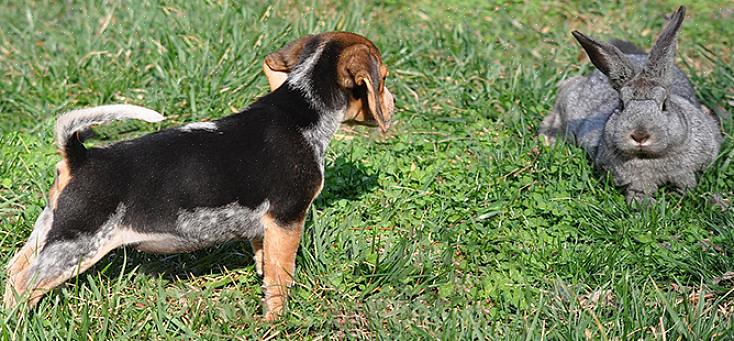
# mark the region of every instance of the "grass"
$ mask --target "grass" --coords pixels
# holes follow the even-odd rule
[[[130,248],[114,251],[94,268],[46,296],[38,308],[20,321],[13,312],[0,311],[0,339],[522,339],[734,339],[734,282],[724,274],[734,272],[734,127],[729,116],[734,98],[734,65],[732,51],[734,3],[683,0],[690,7],[679,44],[679,64],[691,77],[703,102],[724,118],[725,141],[719,158],[700,178],[700,186],[685,196],[661,189],[657,203],[646,209],[629,208],[609,179],[596,175],[582,149],[565,143],[544,148],[533,134],[553,102],[558,81],[591,70],[569,33],[573,28],[600,38],[622,37],[648,48],[677,1],[458,1],[300,2],[280,1],[243,5],[233,1],[180,2],[0,1],[0,263],[5,264],[28,236],[45,200],[57,158],[51,141],[55,116],[73,108],[112,102],[140,104],[160,111],[169,118],[162,124],[119,123],[101,129],[101,144],[192,121],[215,119],[238,110],[268,91],[259,67],[264,56],[303,34],[331,30],[350,30],[369,36],[381,49],[392,74],[387,83],[396,98],[396,125],[386,137],[364,127],[340,131],[328,150],[326,188],[311,210],[298,258],[297,282],[286,316],[274,325],[259,320],[261,293],[248,245],[238,242],[190,254],[162,256],[139,253]]]

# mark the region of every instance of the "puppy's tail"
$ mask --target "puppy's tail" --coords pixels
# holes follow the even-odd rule
[[[82,133],[91,126],[114,120],[135,119],[142,120],[148,122],[158,122],[163,120],[164,118],[161,114],[153,110],[138,106],[132,105],[120,104],[118,105],[106,105],[89,108],[80,109],[71,111],[60,116],[57,120],[55,130],[55,137],[58,148],[62,156],[73,164],[84,159],[87,151],[83,144],[85,137]]]

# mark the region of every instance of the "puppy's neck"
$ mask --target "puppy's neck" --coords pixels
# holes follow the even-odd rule
[[[304,47],[304,54],[309,56],[299,62],[288,77],[287,82],[288,86],[302,93],[313,109],[323,114],[330,114],[343,115],[347,105],[348,97],[344,90],[337,83],[337,65],[339,53],[339,47],[335,42],[316,41]],[[339,121],[344,117],[338,117]]]
[[[301,131],[308,143],[313,147],[316,159],[320,163],[323,169],[323,164],[326,150],[333,136],[341,123],[345,110],[343,110],[339,113],[322,114],[314,124],[306,128]]]
[[[348,102],[347,94],[336,84],[337,74],[336,66],[338,55],[338,46],[332,43],[317,41],[312,44],[305,46],[304,50],[313,50],[294,69],[287,79],[286,86],[302,95],[312,109],[319,114],[315,124],[303,130],[303,134],[315,150],[317,159],[323,164],[323,157],[330,141],[344,117]]]

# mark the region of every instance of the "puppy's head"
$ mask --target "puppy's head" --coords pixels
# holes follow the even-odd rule
[[[344,117],[345,122],[380,126],[381,131],[386,132],[389,127],[394,109],[393,96],[385,86],[385,79],[388,74],[387,67],[383,64],[380,52],[372,42],[357,34],[345,32],[332,32],[306,36],[267,56],[264,63],[263,68],[272,90],[277,89],[287,81],[291,87],[303,89],[313,92],[312,96],[329,105],[346,106]],[[335,96],[334,92],[340,92],[342,96]]]

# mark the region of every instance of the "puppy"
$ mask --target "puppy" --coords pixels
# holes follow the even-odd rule
[[[263,277],[265,296],[265,318],[272,321],[281,312],[295,268],[295,258],[308,208],[323,188],[325,151],[340,122],[346,119],[376,123],[384,133],[389,127],[393,110],[393,97],[384,85],[387,69],[376,46],[364,37],[352,33],[334,32],[303,37],[266,57],[265,67],[282,77],[276,89],[239,113],[216,121],[193,123],[179,128],[165,130],[102,148],[85,148],[82,133],[93,125],[118,119],[137,119],[155,123],[163,118],[158,112],[131,105],[111,105],[72,111],[58,118],[55,134],[62,160],[58,163],[56,179],[49,193],[48,205],[41,214],[27,243],[10,261],[4,298],[5,307],[14,307],[22,297],[32,307],[44,294],[71,277],[86,270],[110,251],[123,245],[131,245],[142,251],[161,253],[187,252],[233,240],[250,240],[255,254],[256,269]]]

